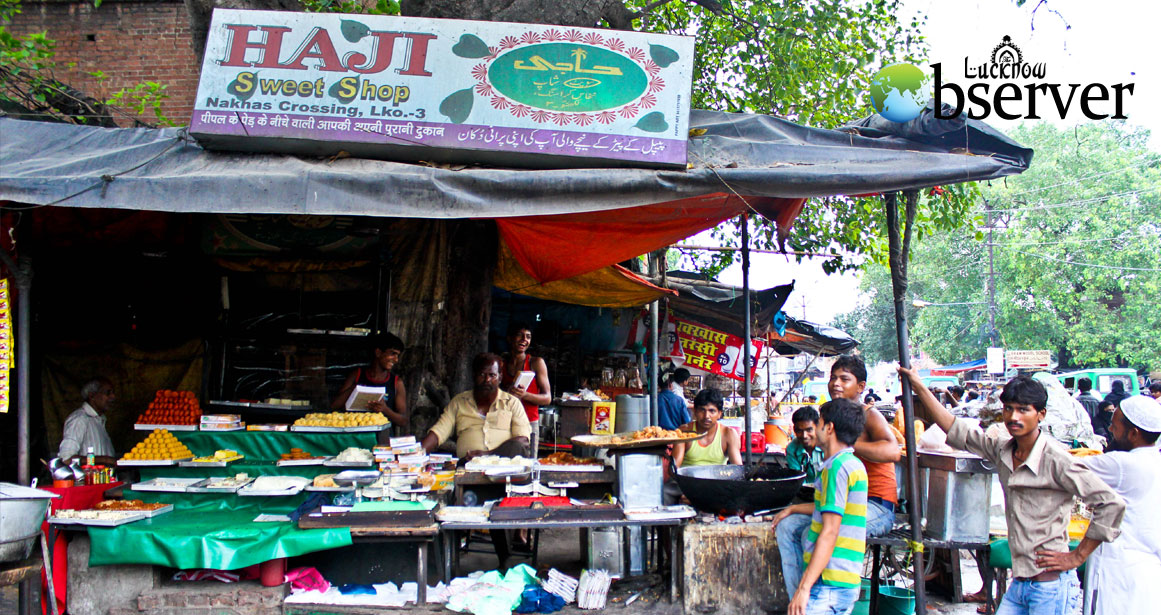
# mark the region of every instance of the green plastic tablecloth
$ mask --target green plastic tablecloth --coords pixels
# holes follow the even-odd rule
[[[112,528],[88,528],[91,541],[90,565],[131,564],[148,564],[183,569],[204,568],[234,570],[278,558],[291,557],[352,544],[349,528],[301,530],[292,522],[253,522],[259,513],[283,514],[292,511],[311,494],[305,492],[292,497],[241,497],[229,494],[181,494],[143,493],[127,490],[124,497],[175,504],[175,510],[157,517]]]
[[[349,447],[371,448],[377,444],[377,432],[331,433],[252,431],[217,432],[195,431],[177,431],[171,432],[197,455],[212,455],[216,450],[227,449],[238,451],[249,460],[278,460],[281,454],[289,452],[291,448],[299,448],[316,456],[333,456]]]

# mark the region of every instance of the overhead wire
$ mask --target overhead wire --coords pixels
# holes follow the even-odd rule
[[[1138,161],[1119,168],[1078,178],[1073,179],[1043,187],[1024,190],[1004,195],[1010,197],[1039,192],[1063,186],[1074,184],[1120,172],[1151,162],[1157,162],[1155,158],[1144,157]]]
[[[1146,194],[1152,192],[1161,191],[1161,186],[1137,189],[1064,202],[1045,205],[1041,205],[990,210],[992,214],[1003,213],[1024,212],[1080,206],[1104,201],[1115,198],[1129,196],[1135,196],[1141,194]]]
[[[1095,263],[1086,263],[1073,261],[1065,259],[1060,259],[1048,256],[1017,250],[1012,250],[1017,253],[1049,261],[1072,265],[1097,268],[1109,270],[1128,271],[1151,272],[1161,272],[1161,268],[1149,268],[1129,267],[1106,265]]]

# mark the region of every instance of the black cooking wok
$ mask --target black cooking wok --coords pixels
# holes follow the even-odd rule
[[[713,465],[680,468],[674,476],[682,491],[695,508],[712,514],[739,515],[785,507],[790,504],[800,489],[805,477],[805,473],[778,466],[759,466],[749,470],[753,478],[746,480],[746,467],[735,465]]]

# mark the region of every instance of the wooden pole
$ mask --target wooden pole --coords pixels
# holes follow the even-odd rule
[[[910,368],[910,346],[906,311],[908,282],[907,271],[910,244],[919,194],[915,191],[908,191],[904,193],[905,203],[905,221],[903,233],[901,238],[898,211],[898,193],[890,193],[885,196],[890,265],[900,366]],[[916,613],[926,613],[924,566],[925,555],[922,548],[921,504],[919,494],[916,438],[914,428],[915,417],[911,384],[904,377],[901,381],[905,423],[904,430],[906,445],[906,480],[908,513],[910,525]]]

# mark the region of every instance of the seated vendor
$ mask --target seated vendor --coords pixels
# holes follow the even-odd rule
[[[508,457],[529,455],[530,425],[523,406],[518,398],[500,389],[502,358],[492,353],[483,353],[473,358],[472,371],[474,378],[473,390],[462,393],[453,398],[439,419],[422,440],[423,448],[429,453],[454,436],[457,455],[462,461],[489,454]]]
[[[720,392],[715,389],[704,389],[698,392],[694,400],[693,421],[681,427],[682,431],[706,434],[700,440],[675,444],[673,448],[673,461],[679,467],[686,467],[708,465],[742,464],[740,436],[732,429],[720,425],[719,421],[722,416],[723,398]]]

